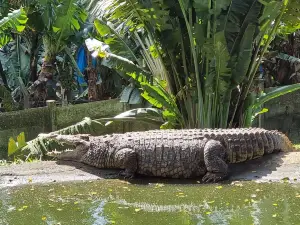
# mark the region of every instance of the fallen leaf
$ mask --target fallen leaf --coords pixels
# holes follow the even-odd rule
[[[297,195],[294,197],[299,198],[300,198],[300,195]]]
[[[278,206],[278,204],[277,203],[273,203],[273,206]]]
[[[30,176],[28,179],[29,184],[30,183],[32,182],[32,178]]]
[[[76,202],[74,202],[75,205],[79,203],[77,200]]]
[[[222,189],[224,187],[220,186],[217,186],[216,189]]]
[[[156,185],[155,183],[155,188],[160,188],[165,186],[166,185],[157,183]]]
[[[277,214],[273,214],[272,217],[275,217],[273,218],[277,217]]]
[[[58,208],[57,207],[57,211],[62,211],[64,209]]]
[[[216,201],[212,201],[208,202],[208,204],[211,204],[215,202]]]
[[[42,220],[45,221],[46,221],[47,217],[46,216],[42,216]]]
[[[135,212],[138,212],[142,210],[138,208],[137,208],[136,207]]]
[[[207,215],[211,214],[211,212],[207,211],[209,212],[206,212]]]
[[[286,183],[290,180],[289,177],[286,177],[282,179],[284,183]]]
[[[29,207],[25,205],[21,208],[26,209]]]

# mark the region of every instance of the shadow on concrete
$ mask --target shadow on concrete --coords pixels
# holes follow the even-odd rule
[[[261,158],[256,159],[245,162],[244,163],[232,164],[229,165],[230,176],[230,180],[258,180],[271,178],[270,174],[272,174],[279,169],[284,162],[284,158],[290,153],[284,153],[280,152],[282,153],[276,153],[268,155],[266,155]]]
[[[229,175],[227,179],[218,183],[224,183],[222,184],[231,183],[232,181],[249,180],[259,180],[257,181],[265,180],[279,180],[283,178],[280,174],[269,176],[281,166],[284,161],[283,158],[285,158],[287,153],[275,153],[273,154],[267,155],[261,158],[237,164],[229,164]],[[125,180],[118,175],[121,170],[105,169],[100,169],[77,162],[69,161],[57,161],[56,163],[59,165],[66,165],[75,167],[75,168],[94,175],[100,178],[109,179],[116,179]],[[175,179],[156,177],[149,177],[140,175],[136,175],[135,179],[125,179],[132,184],[147,185],[150,183],[177,184],[197,184],[202,183],[201,181],[202,177],[187,179]]]

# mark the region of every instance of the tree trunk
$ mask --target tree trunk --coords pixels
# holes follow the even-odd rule
[[[3,69],[1,62],[0,63],[0,75],[5,87],[11,92],[11,90],[8,85],[6,77],[4,72]]]
[[[46,100],[55,100],[56,98],[55,83],[53,80],[56,71],[55,64],[55,56],[50,56],[46,54],[45,58],[44,58],[40,74],[39,74],[38,78],[29,89],[31,96],[32,107],[42,107],[46,105]]]
[[[39,47],[40,47],[39,43],[40,39],[39,34],[35,33],[32,33],[32,35],[31,44],[32,44],[30,52],[30,81],[35,82],[38,78],[37,70],[38,58]]]
[[[93,68],[92,59],[93,59],[91,55],[89,54],[87,54],[87,66],[86,71],[88,79],[88,97],[89,101],[95,101],[99,100],[99,98],[97,90],[97,72],[95,68]]]

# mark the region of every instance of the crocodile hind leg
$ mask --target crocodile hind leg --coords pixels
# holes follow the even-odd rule
[[[222,180],[227,176],[228,172],[228,166],[226,162],[225,163],[226,157],[226,151],[222,144],[218,141],[214,140],[209,140],[206,144],[204,148],[204,160],[207,171],[206,175],[203,177],[202,181],[206,183],[213,182],[217,182]]]
[[[137,169],[137,159],[136,152],[133,150],[129,148],[125,148],[120,150],[116,153],[115,158],[117,167],[118,167],[125,170],[121,172],[120,173],[119,175],[124,177],[125,178],[133,178]]]

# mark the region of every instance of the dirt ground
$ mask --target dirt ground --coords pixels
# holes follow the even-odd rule
[[[83,181],[112,178],[117,178],[119,170],[102,170],[84,165],[80,163],[70,162],[42,161],[44,162],[37,162],[20,164],[16,165],[0,166],[0,188],[10,187],[27,184],[48,183],[56,182],[77,181]],[[300,152],[293,152],[289,153],[282,153],[269,155],[262,158],[239,164],[230,165],[230,174],[229,181],[254,180],[258,182],[280,182],[284,179],[289,178],[290,182],[300,182]]]

